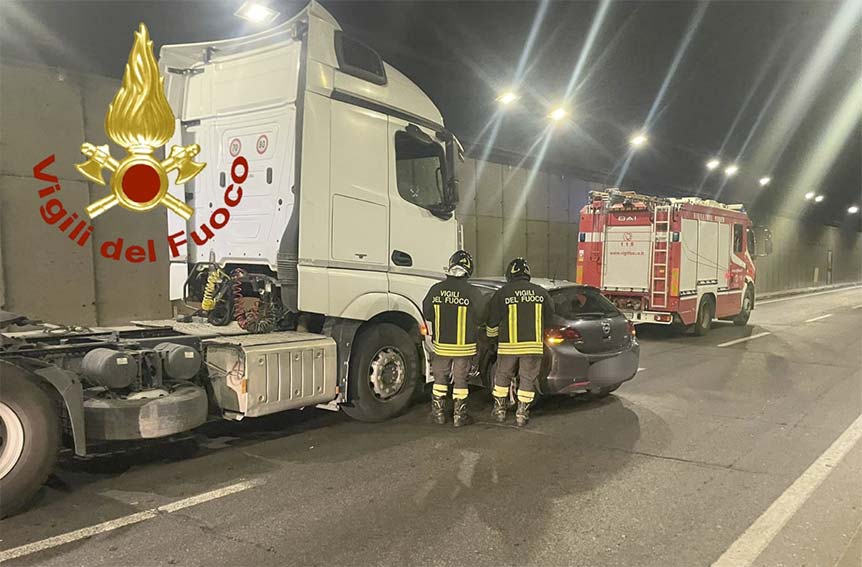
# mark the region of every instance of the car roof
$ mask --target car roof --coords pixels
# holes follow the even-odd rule
[[[592,286],[588,286],[560,279],[536,278],[532,278],[530,281],[549,291],[552,291],[565,288],[571,288],[576,287],[597,289]],[[507,282],[503,276],[497,277],[486,277],[471,279],[470,282],[475,285],[496,290],[502,287]]]

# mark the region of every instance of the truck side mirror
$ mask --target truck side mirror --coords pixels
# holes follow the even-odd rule
[[[768,227],[762,226],[754,226],[752,229],[755,239],[755,243],[754,256],[759,257],[764,257],[770,255],[773,250],[773,245],[772,234]]]

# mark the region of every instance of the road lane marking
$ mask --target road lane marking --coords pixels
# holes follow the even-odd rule
[[[851,309],[862,309],[862,304],[860,304],[855,306]]]
[[[812,293],[803,293],[787,297],[761,301],[757,301],[755,305],[763,305],[785,301],[805,298],[822,295],[858,289],[862,286],[856,285],[854,286],[843,287],[825,291]]]
[[[712,565],[712,567],[749,567],[761,554],[786,524],[810,497],[823,481],[840,463],[862,436],[862,414],[835,440],[835,442],[823,453],[770,506]]]
[[[70,532],[6,550],[0,552],[0,563],[83,539],[155,518],[163,514],[167,514],[240,492],[261,484],[262,480],[249,480],[224,487],[147,510],[118,518]]]
[[[640,367],[638,367],[637,372],[641,372],[646,370],[646,368]]]
[[[718,348],[730,346],[755,339],[765,336],[770,335],[772,332],[762,332],[750,336],[737,339],[722,343],[717,345]]]
[[[834,314],[827,314],[823,315],[806,320],[805,323],[809,323],[825,319],[830,317]]]

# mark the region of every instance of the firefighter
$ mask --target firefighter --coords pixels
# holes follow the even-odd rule
[[[445,280],[432,286],[423,302],[423,313],[432,341],[431,371],[434,379],[431,416],[437,424],[446,423],[445,406],[450,373],[454,381],[453,392],[454,409],[453,422],[455,427],[469,425],[473,420],[467,410],[468,387],[467,382],[473,358],[477,353],[477,340],[478,330],[485,322],[480,312],[481,298],[479,292],[469,281],[474,265],[471,255],[463,250],[458,250],[450,258]]]
[[[543,362],[543,332],[545,324],[553,314],[553,305],[549,294],[545,289],[531,282],[530,269],[526,259],[518,257],[510,262],[506,271],[507,283],[495,293],[490,302],[487,320],[487,336],[498,341],[496,374],[494,378],[494,403],[492,414],[495,420],[501,423],[505,421],[508,408],[509,387],[513,378],[518,375],[516,425],[523,428],[529,420],[529,410],[535,396],[535,384]]]

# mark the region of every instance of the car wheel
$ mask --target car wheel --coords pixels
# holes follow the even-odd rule
[[[353,419],[368,422],[380,422],[398,415],[407,409],[412,401],[419,382],[420,374],[419,355],[416,346],[406,331],[393,324],[382,323],[365,330],[357,338],[351,355],[348,382],[349,403],[341,406],[345,413]]]
[[[694,326],[694,333],[698,336],[704,336],[708,334],[711,329],[713,316],[714,316],[714,304],[710,296],[704,296],[701,300],[698,310],[697,319]]]
[[[750,318],[752,309],[754,302],[754,293],[751,287],[747,287],[743,299],[741,311],[733,320],[733,324],[737,326],[746,326]]]
[[[0,518],[14,514],[27,505],[48,477],[56,462],[59,448],[60,428],[56,409],[49,395],[34,382],[12,367],[12,371],[3,370],[0,374],[0,387],[3,397],[0,401],[0,496]]]

